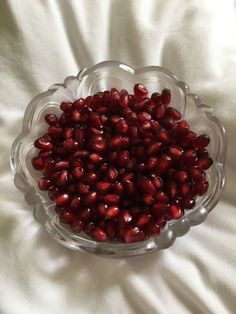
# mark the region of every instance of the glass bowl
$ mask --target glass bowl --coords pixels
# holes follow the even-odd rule
[[[67,77],[62,84],[54,84],[45,92],[38,95],[30,102],[25,112],[22,131],[12,145],[11,158],[11,164],[14,174],[15,185],[25,194],[26,201],[32,206],[35,219],[42,224],[50,235],[60,243],[67,247],[77,250],[82,249],[91,253],[116,258],[128,257],[142,255],[166,248],[173,244],[176,238],[188,232],[191,226],[197,225],[203,222],[219,200],[225,183],[225,175],[224,166],[227,142],[224,129],[215,116],[212,108],[201,103],[199,97],[191,93],[187,85],[166,69],[156,66],[145,67],[137,70],[125,64],[115,61],[105,61],[90,68],[81,70],[77,76]],[[151,93],[167,88],[171,90],[172,96],[172,106],[180,111],[183,118],[188,121],[192,130],[199,134],[204,133],[208,134],[211,140],[208,150],[214,162],[207,172],[209,188],[205,196],[197,198],[196,205],[192,210],[188,210],[182,218],[176,221],[169,221],[159,235],[145,241],[129,244],[114,242],[99,242],[92,240],[84,234],[77,234],[70,232],[66,225],[62,224],[54,210],[54,203],[48,198],[47,193],[39,190],[37,183],[39,176],[38,172],[33,169],[31,163],[31,158],[37,154],[33,144],[36,139],[44,134],[47,126],[44,120],[45,114],[50,113],[60,114],[59,106],[62,101],[72,102],[76,99],[114,88],[120,89],[125,88],[132,94],[134,84],[138,82],[144,84]]]

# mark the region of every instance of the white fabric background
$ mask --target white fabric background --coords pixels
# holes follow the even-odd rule
[[[0,0],[0,196],[1,200],[0,215],[0,314],[7,314],[91,314],[155,314],[202,314],[221,314],[236,313],[236,163],[235,159],[236,133],[236,2],[231,0],[165,0],[161,1],[147,0],[104,0],[56,1]],[[146,65],[163,65],[189,84],[192,91],[200,95],[203,101],[214,107],[217,115],[226,128],[229,141],[227,164],[228,182],[224,197],[203,225],[193,228],[184,238],[179,238],[171,248],[153,255],[133,260],[109,260],[83,253],[73,252],[55,243],[33,219],[31,211],[26,204],[22,195],[14,186],[9,164],[9,156],[11,143],[20,131],[24,109],[33,96],[45,90],[50,84],[63,81],[63,77],[76,74],[82,67],[88,67],[107,59],[121,60],[137,68]]]

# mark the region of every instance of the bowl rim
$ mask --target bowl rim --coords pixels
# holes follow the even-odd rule
[[[10,164],[16,180],[17,175],[19,175],[19,165],[17,165],[17,161],[19,152],[19,145],[30,132],[28,121],[33,107],[43,98],[51,95],[61,88],[67,88],[67,87],[71,80],[83,81],[83,78],[98,71],[103,67],[118,67],[128,72],[132,75],[137,75],[153,71],[160,72],[168,76],[182,91],[186,101],[187,97],[191,98],[199,109],[205,112],[209,120],[217,126],[223,147],[217,156],[216,165],[219,169],[220,190],[210,208],[209,206],[205,218],[202,220],[205,220],[208,214],[214,207],[218,201],[225,185],[225,171],[224,166],[226,157],[227,145],[226,133],[224,127],[215,116],[213,108],[202,103],[199,96],[190,92],[189,87],[185,82],[179,80],[177,76],[165,68],[160,66],[147,66],[136,69],[120,61],[108,60],[95,64],[94,66],[80,70],[76,76],[70,76],[66,77],[63,83],[57,83],[50,86],[48,90],[37,95],[31,100],[26,109],[24,115],[21,132],[13,142],[11,150]],[[194,224],[184,215],[181,219],[167,222],[166,226],[158,236],[149,238],[148,240],[128,244],[120,242],[111,242],[109,241],[101,242],[94,240],[85,238],[67,230],[62,227],[62,232],[66,233],[66,236],[71,237],[79,244],[99,249],[99,248],[114,249],[118,251],[129,250],[134,251],[146,246],[151,248],[156,239],[160,239],[168,231],[174,233],[174,231],[168,229],[172,224],[181,223],[189,223],[189,228],[182,234],[173,234],[171,241],[166,248],[174,242],[176,238],[185,234]],[[27,182],[26,178],[20,178],[25,180],[26,185],[20,185],[15,179],[15,184],[20,190],[26,194],[35,193],[37,194],[36,190]],[[47,231],[50,233],[50,226]],[[57,241],[61,242],[58,237]],[[41,202],[43,201],[36,198]]]

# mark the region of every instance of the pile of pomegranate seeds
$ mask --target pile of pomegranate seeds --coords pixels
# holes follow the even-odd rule
[[[45,119],[49,126],[46,134],[35,141],[34,146],[40,150],[38,156],[32,159],[32,164],[35,169],[43,172],[43,177],[37,182],[40,190],[47,191],[50,199],[56,202],[55,210],[60,217],[61,222],[68,224],[73,232],[83,231],[97,241],[111,241],[116,240],[128,243],[145,240],[150,237],[158,235],[168,220],[179,219],[185,211],[194,207],[197,196],[202,196],[208,188],[205,171],[210,167],[213,162],[206,149],[210,141],[209,137],[205,134],[198,135],[191,131],[187,121],[181,119],[181,113],[169,105],[171,101],[171,95],[169,89],[164,89],[161,94],[153,93],[149,99],[147,89],[141,84],[135,84],[134,89],[134,94],[130,95],[125,89],[119,91],[113,87],[110,91],[100,92],[93,96],[77,100],[73,103],[62,102],[60,106],[62,113],[60,117],[50,114],[45,115]]]

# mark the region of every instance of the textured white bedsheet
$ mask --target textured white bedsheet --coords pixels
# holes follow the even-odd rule
[[[114,0],[42,1],[16,0],[12,1],[0,0],[0,7],[0,232],[0,314],[7,314],[142,314],[211,314],[236,314],[236,163],[235,159],[236,137],[236,2],[231,0],[201,0],[197,1],[173,0],[156,1],[152,0]],[[30,99],[53,83],[62,81],[65,76],[77,74],[78,70],[107,59],[120,60],[136,67],[147,65],[163,65],[189,84],[192,91],[199,94],[204,102],[214,107],[219,118],[225,126],[228,134],[229,144],[227,164],[228,184],[223,198],[204,224],[194,228],[185,236],[181,238],[169,249],[147,257],[133,260],[109,260],[82,253],[72,252],[53,241],[33,219],[31,211],[24,201],[23,196],[14,186],[9,164],[10,145],[20,131],[23,113]]]

